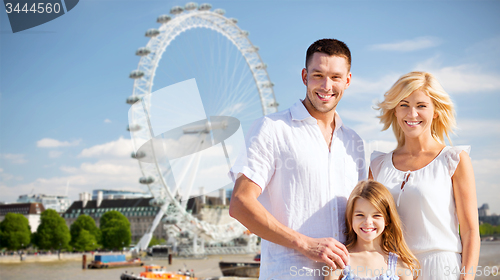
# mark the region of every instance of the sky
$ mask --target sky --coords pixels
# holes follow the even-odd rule
[[[375,149],[387,152],[396,147],[392,131],[382,132],[374,105],[401,75],[415,70],[432,72],[450,95],[456,107],[458,127],[451,138],[454,145],[472,145],[471,156],[475,172],[478,204],[488,203],[491,212],[500,214],[500,184],[495,176],[500,169],[500,151],[497,147],[500,134],[500,48],[500,1],[305,1],[211,1],[212,7],[225,9],[227,18],[236,18],[240,29],[248,31],[250,41],[260,48],[258,52],[274,85],[274,94],[280,110],[284,110],[306,95],[300,76],[307,47],[317,39],[335,38],[346,42],[352,53],[352,82],[337,109],[344,122],[366,141],[368,153]],[[133,93],[133,81],[127,75],[138,67],[139,57],[134,54],[137,49],[147,44],[146,30],[159,27],[155,20],[159,15],[168,14],[171,7],[187,3],[182,1],[138,1],[85,0],[61,17],[36,27],[13,34],[5,11],[0,12],[0,201],[15,202],[19,195],[34,193],[69,195],[71,199],[77,199],[79,193],[99,189],[145,190],[138,180],[142,175],[137,160],[131,158],[132,144],[127,130],[129,105],[124,100]],[[157,90],[183,80],[166,79],[169,65],[175,65],[175,69],[189,69],[199,58],[189,56],[183,63],[168,56],[169,51],[189,50],[196,45],[214,45],[201,29],[195,42],[188,36],[177,36],[159,63],[158,72],[153,90]],[[204,99],[206,87],[199,84],[200,93]],[[258,105],[250,116],[258,117]],[[238,61],[237,53],[227,57]]]

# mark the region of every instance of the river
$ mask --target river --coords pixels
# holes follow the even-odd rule
[[[0,264],[0,280],[64,280],[119,280],[122,272],[126,270],[131,271],[137,274],[144,270],[140,267],[107,269],[95,270],[83,270],[79,261],[60,261],[58,262],[41,262],[6,264]],[[221,255],[219,256],[212,256],[202,259],[186,259],[174,258],[173,263],[170,267],[167,260],[154,260],[155,264],[167,266],[171,270],[175,271],[183,268],[194,269],[196,277],[209,277],[222,276],[218,267],[218,261],[251,261],[254,255]],[[500,241],[481,242],[481,250],[479,263],[482,273],[489,271],[494,266],[500,268]],[[500,280],[500,273],[499,275],[479,276],[475,279],[496,279]],[[147,265],[153,263],[152,261],[146,261]],[[486,266],[490,267],[487,270]]]

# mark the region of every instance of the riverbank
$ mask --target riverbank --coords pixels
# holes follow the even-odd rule
[[[73,261],[82,261],[82,256],[83,258],[84,253],[62,253],[59,255],[56,253],[52,254],[39,254],[35,255],[31,254],[23,254],[22,256],[18,254],[12,255],[6,255],[0,256],[0,263],[3,264],[24,263],[43,262],[50,262]],[[89,253],[85,253],[87,261],[88,262],[94,259],[95,254]],[[124,252],[127,259],[132,257],[130,252]],[[108,253],[111,254],[116,254],[121,252]],[[98,253],[101,254],[109,254],[107,253]]]
[[[41,262],[5,263],[0,263],[0,279],[17,280],[34,279],[69,280],[119,280],[121,274],[125,271],[132,272],[137,275],[145,269],[141,267],[132,267],[100,269],[82,269],[80,253],[80,262],[72,261],[68,258],[64,261]],[[223,277],[219,267],[219,262],[224,261],[247,262],[253,260],[254,254],[246,255],[218,255],[197,259],[175,258],[170,266],[167,259],[144,260],[145,264],[149,265],[154,264],[164,266],[170,271],[187,270],[193,269],[196,277],[203,278],[215,278],[219,277],[220,280],[242,279],[249,280],[256,280],[256,278],[245,278]]]

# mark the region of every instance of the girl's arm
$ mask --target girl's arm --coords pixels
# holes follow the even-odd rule
[[[324,280],[339,280],[342,275],[342,269],[337,269],[335,270],[328,266],[328,275],[324,275]]]
[[[400,280],[413,280],[413,276],[411,271],[409,271],[410,269],[406,267],[399,266],[398,265],[396,274],[398,274]]]
[[[465,275],[461,274],[460,279],[474,279],[476,271],[475,270],[478,264],[480,245],[479,227],[476,194],[475,182],[473,170],[470,158],[465,151],[460,153],[460,161],[452,178],[453,188],[457,214],[460,227],[460,232],[462,243],[462,267],[459,269],[465,268]]]

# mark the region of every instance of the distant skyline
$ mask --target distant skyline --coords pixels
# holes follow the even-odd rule
[[[236,18],[240,28],[249,32],[249,38],[259,49],[259,53],[266,65],[281,111],[305,96],[305,88],[300,78],[307,47],[319,38],[336,38],[346,42],[352,53],[352,83],[339,105],[338,111],[344,122],[356,131],[367,143],[368,156],[373,149],[389,151],[395,147],[395,140],[391,130],[382,132],[373,106],[402,74],[415,70],[428,71],[435,74],[456,105],[458,127],[452,139],[454,145],[472,145],[471,156],[476,178],[478,207],[488,202],[491,213],[500,214],[500,184],[496,175],[500,169],[500,151],[497,145],[500,134],[500,18],[500,1],[359,1],[298,1],[210,1],[214,9],[223,8],[228,18]],[[21,195],[32,192],[64,196],[69,181],[68,194],[71,199],[78,199],[78,193],[100,189],[147,190],[137,181],[142,175],[136,161],[130,157],[132,150],[130,135],[127,130],[129,105],[124,100],[132,94],[133,81],[127,75],[138,66],[139,58],[134,55],[137,49],[147,44],[146,30],[159,27],[155,19],[177,5],[183,6],[189,1],[112,1],[82,1],[66,15],[34,28],[13,34],[5,11],[0,12],[0,201],[13,202]],[[166,79],[154,83],[160,87],[169,85]],[[160,67],[168,62],[165,56],[160,63]]]

